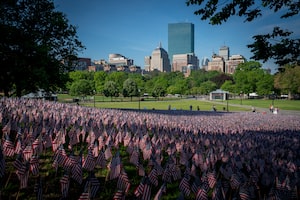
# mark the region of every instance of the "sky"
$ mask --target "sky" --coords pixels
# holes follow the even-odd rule
[[[92,61],[103,59],[108,61],[109,54],[117,53],[134,60],[134,64],[144,69],[144,57],[151,55],[153,50],[161,43],[163,48],[168,52],[168,23],[174,23],[187,22],[195,24],[195,53],[200,62],[205,57],[211,59],[212,53],[219,53],[219,48],[224,45],[229,47],[230,55],[240,54],[244,56],[248,61],[252,55],[251,51],[247,48],[247,44],[253,43],[252,35],[261,34],[265,34],[271,32],[274,26],[278,26],[294,31],[295,36],[300,37],[300,29],[295,31],[295,27],[300,27],[300,18],[295,17],[288,20],[282,20],[271,11],[267,10],[262,17],[252,22],[244,23],[244,18],[235,17],[230,19],[221,25],[210,25],[208,21],[202,21],[199,16],[193,14],[197,7],[193,6],[186,6],[185,0],[81,0],[54,0],[56,10],[63,12],[71,24],[77,26],[77,34],[86,49],[78,54],[79,57],[84,57],[91,58]],[[261,62],[264,68],[270,68],[272,73],[277,72],[277,66],[271,61],[266,63]]]

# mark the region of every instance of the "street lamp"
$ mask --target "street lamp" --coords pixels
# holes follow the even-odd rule
[[[274,100],[275,98],[274,91],[272,91],[272,104],[274,107]]]
[[[138,89],[138,108],[140,111],[140,89]]]
[[[240,105],[242,105],[242,94],[243,92],[241,90],[240,95]]]
[[[93,90],[94,96],[93,101],[94,99],[94,108],[95,106],[95,96],[96,92],[97,91]]]

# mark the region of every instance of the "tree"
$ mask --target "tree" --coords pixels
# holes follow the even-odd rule
[[[271,10],[275,13],[281,12],[281,19],[284,19],[292,17],[297,17],[300,9],[300,5],[299,1],[289,0],[284,1],[272,0],[263,0],[259,1],[255,0],[237,1],[220,2],[219,0],[188,0],[186,5],[198,5],[200,8],[193,13],[196,15],[200,15],[202,21],[209,19],[210,24],[215,25],[221,24],[233,16],[245,17],[245,22],[250,22],[262,16],[262,10],[265,9]],[[273,58],[277,64],[281,66],[288,63],[300,64],[300,38],[293,38],[291,31],[285,30],[281,30],[280,27],[274,27],[273,32],[269,34],[252,36],[255,42],[246,46],[250,48],[253,55],[251,59],[266,61]]]
[[[109,73],[107,77],[106,76],[106,81],[113,81],[116,83],[116,87],[117,86],[119,91],[121,91],[122,90],[124,81],[128,78],[128,73],[119,71],[114,72],[110,73]]]
[[[69,24],[64,14],[55,10],[53,1],[49,0],[38,1],[32,0],[7,0],[0,2],[0,27],[1,31],[0,44],[0,90],[4,91],[5,96],[11,96],[10,91],[15,90],[15,95],[20,96],[24,93],[30,92],[40,88],[47,90],[54,90],[64,85],[67,80],[67,72],[72,69],[70,64],[72,60],[76,58],[76,55],[83,47],[76,34],[76,28]]]
[[[103,93],[104,86],[107,75],[108,74],[104,71],[97,71],[96,73],[95,71],[94,78],[95,86],[97,94],[98,93]]]
[[[132,101],[132,97],[134,96],[138,96],[139,94],[138,87],[136,83],[133,79],[129,78],[125,80],[123,84],[123,96],[126,97],[131,97],[131,101]]]
[[[232,80],[227,80],[222,84],[221,88],[222,90],[227,91],[232,93],[236,92],[235,85]]]
[[[165,96],[166,92],[166,88],[165,88],[158,84],[156,84],[153,88],[151,94],[153,97],[158,98],[156,97],[161,97]]]
[[[89,80],[83,79],[79,79],[81,80],[74,81],[71,86],[70,89],[70,95],[75,96],[79,96],[86,97],[88,95],[93,95],[94,93],[95,88],[94,87],[94,82]]]
[[[237,67],[233,76],[236,87],[235,86],[236,92],[236,93],[240,93],[247,94],[254,92],[257,92],[257,82],[262,78],[265,71],[261,68],[261,64],[259,62],[253,61],[248,61],[250,62],[240,63]]]
[[[119,90],[116,83],[113,81],[107,81],[104,85],[103,92],[106,97],[111,97],[111,101],[112,101],[112,97],[118,97],[119,95]]]
[[[264,72],[259,79],[256,84],[256,91],[258,95],[268,95],[273,93],[274,91],[274,76],[270,74],[265,71]]]
[[[217,90],[217,86],[214,82],[210,81],[205,81],[207,82],[203,82],[200,86],[199,88],[200,90],[200,94],[204,94],[206,95],[210,93],[210,92],[215,90],[216,88]]]
[[[296,66],[294,67],[290,65],[286,65],[284,69],[284,71],[277,73],[274,78],[274,84],[275,88],[280,89],[282,93],[288,93],[289,99],[293,98],[292,97],[292,94],[299,93],[300,93],[300,78],[299,80],[300,74],[300,66]]]

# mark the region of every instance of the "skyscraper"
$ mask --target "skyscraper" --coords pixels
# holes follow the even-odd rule
[[[170,63],[172,63],[173,57],[173,55],[177,54],[181,54],[194,53],[194,24],[190,23],[170,23],[172,24],[168,24],[168,53],[170,61]]]
[[[160,43],[158,47],[155,49],[153,51],[151,56],[146,56],[145,59],[145,67],[146,70],[149,71],[157,70],[163,72],[170,72],[171,70],[168,54],[162,47]]]
[[[225,46],[221,46],[223,47],[220,47],[219,52],[219,56],[223,57],[225,61],[228,60],[230,55],[229,54],[229,47]]]

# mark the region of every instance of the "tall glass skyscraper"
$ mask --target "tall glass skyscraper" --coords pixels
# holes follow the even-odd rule
[[[172,63],[174,53],[175,54],[181,54],[194,53],[194,24],[190,23],[170,23],[172,24],[168,24],[168,52],[169,58],[171,62],[169,63]]]

